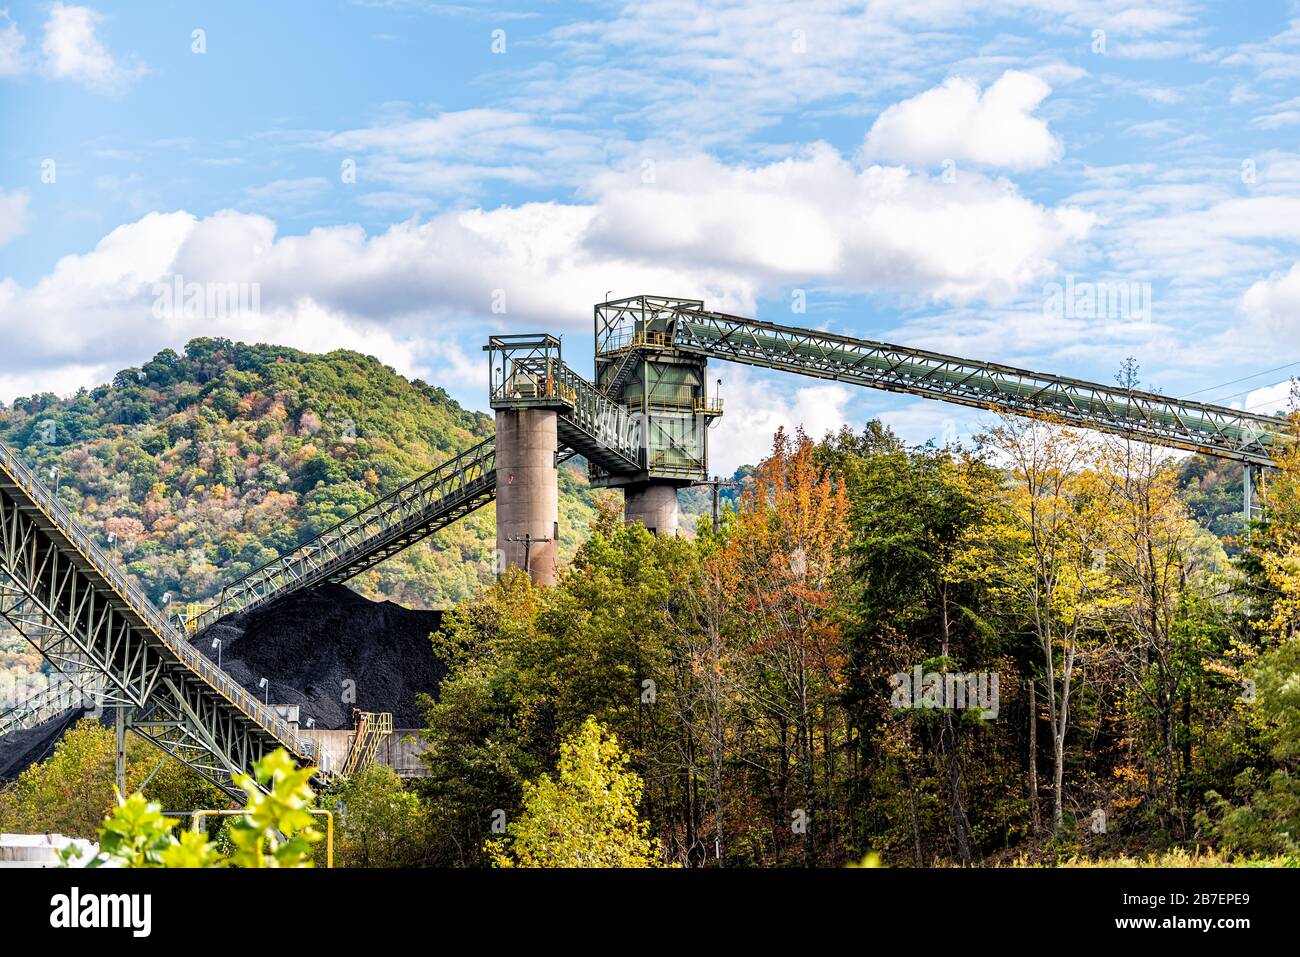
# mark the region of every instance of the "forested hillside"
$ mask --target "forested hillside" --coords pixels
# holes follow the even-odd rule
[[[207,599],[226,584],[492,433],[491,417],[462,408],[440,388],[406,379],[374,358],[344,350],[318,356],[283,347],[204,338],[191,341],[181,355],[166,349],[141,367],[121,370],[110,383],[64,399],[49,393],[20,399],[0,411],[0,438],[20,450],[86,527],[120,558],[156,603]],[[468,596],[491,577],[495,514],[491,505],[353,581],[352,585],[371,597],[383,596],[413,607],[443,607]],[[572,465],[561,477],[562,556],[571,556],[594,511],[582,467]],[[10,643],[7,652],[28,659],[25,645]]]
[[[766,460],[736,472],[716,531],[665,539],[623,524],[617,495],[602,499],[571,469],[561,478],[565,566],[555,587],[535,588],[521,572],[493,578],[489,507],[361,579],[360,589],[408,604],[449,608],[431,648],[447,675],[421,701],[428,776],[407,783],[381,768],[322,798],[361,810],[340,828],[340,858],[348,864],[802,866],[873,862],[894,866],[1107,862],[1292,864],[1300,860],[1300,707],[1300,452],[1293,448],[1269,477],[1269,515],[1241,537],[1238,470],[1026,419],[995,419],[970,448],[906,445],[878,422],[820,439],[778,433]],[[194,601],[488,434],[491,420],[354,352],[320,356],[204,338],[69,400],[35,396],[0,412],[0,434],[58,482],[59,494],[158,600]],[[107,812],[108,731],[86,726],[81,737],[0,793],[0,826],[32,832],[74,825],[89,836],[94,816],[51,818],[49,791],[72,779]],[[185,777],[151,786],[163,803],[192,800]],[[708,489],[683,495],[688,514],[709,514]],[[386,851],[369,841],[375,827],[403,836]]]

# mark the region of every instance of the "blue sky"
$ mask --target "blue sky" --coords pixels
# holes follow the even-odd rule
[[[1300,359],[1300,8],[1288,0],[1217,3],[1164,0],[870,0],[496,4],[319,2],[53,5],[9,2],[0,26],[0,397],[90,385],[200,334],[369,352],[485,408],[482,343],[492,331],[563,331],[570,361],[590,369],[590,306],[608,291],[693,296],[733,311],[1109,382],[1126,355],[1137,357],[1149,387],[1269,411],[1282,406]],[[931,402],[728,367],[718,369],[729,408],[714,448],[718,468],[756,459],[775,426],[802,424],[814,432],[879,415],[912,441],[968,436],[981,416]],[[204,285],[255,284],[257,308],[159,311],[159,292],[177,277]],[[1128,306],[1096,314],[1052,297],[1069,280],[1072,289],[1135,292]]]

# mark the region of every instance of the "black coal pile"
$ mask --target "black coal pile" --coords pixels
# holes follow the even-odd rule
[[[53,754],[56,745],[64,733],[90,712],[80,707],[73,707],[60,715],[32,728],[14,731],[0,737],[0,781],[15,780],[29,765],[43,760]]]
[[[258,686],[263,677],[268,681],[270,704],[300,704],[303,727],[311,717],[319,729],[351,729],[353,709],[393,712],[395,728],[422,727],[423,717],[415,699],[419,693],[434,695],[447,669],[434,655],[428,635],[440,628],[442,612],[407,609],[393,603],[371,601],[342,585],[327,584],[286,596],[263,607],[221,619],[195,640],[196,647],[215,661],[218,657],[212,640],[221,639],[220,665],[253,695],[266,701],[268,689]]]

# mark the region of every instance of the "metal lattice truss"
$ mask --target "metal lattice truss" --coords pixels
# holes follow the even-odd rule
[[[315,748],[271,708],[249,695],[236,681],[195,650],[109,559],[44,486],[38,483],[9,447],[0,442],[0,615],[62,674],[101,675],[105,705],[130,709],[132,730],[234,795],[243,793],[232,782],[233,775],[250,770],[255,760],[283,745],[301,762],[311,759]]]
[[[630,414],[620,405],[563,363],[558,339],[548,335],[492,336],[484,350],[489,351],[491,375],[490,401],[493,408],[551,408],[557,411],[557,432],[561,442],[600,467],[615,473],[638,473],[644,468],[644,444],[641,418]]]
[[[56,669],[45,689],[18,702],[0,714],[0,736],[39,725],[75,707],[90,710],[102,710],[107,698],[104,675],[94,669],[67,667],[67,671]],[[32,622],[31,632],[40,634],[49,625]]]
[[[672,348],[695,354],[945,401],[972,407],[1030,415],[1051,415],[1067,424],[1256,465],[1271,465],[1274,451],[1287,441],[1287,421],[1278,417],[1255,415],[1226,407],[1190,401],[909,348],[769,323],[684,306],[675,308]]]
[[[186,631],[195,636],[227,614],[259,607],[282,595],[325,582],[343,582],[493,500],[496,484],[494,439],[487,439],[375,502],[312,539],[274,559],[221,591],[216,603],[186,621]]]
[[[669,341],[656,339],[654,332],[667,331],[678,314],[683,311],[699,312],[705,308],[703,300],[646,295],[598,303],[594,310],[595,351],[599,361],[601,357],[611,357],[625,350],[669,345]]]
[[[608,395],[618,397],[631,374],[644,360],[646,352],[663,351],[672,347],[670,330],[679,310],[702,310],[704,305],[701,300],[651,296],[637,296],[595,305],[596,374],[598,387]]]

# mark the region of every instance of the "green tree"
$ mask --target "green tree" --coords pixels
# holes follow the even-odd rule
[[[65,732],[49,759],[27,767],[6,793],[0,808],[0,828],[7,830],[56,833],[91,839],[114,803],[114,734],[89,717]]]
[[[311,845],[322,839],[309,810],[315,796],[308,782],[316,771],[315,767],[297,768],[286,750],[280,749],[263,757],[254,765],[254,776],[238,775],[235,782],[249,795],[243,811],[229,830],[235,853],[224,859],[201,832],[185,831],[178,839],[172,831],[178,821],[164,817],[162,807],[137,792],[120,802],[99,828],[100,852],[90,866],[114,865],[129,868],[201,868],[231,866],[259,868],[311,868]]]
[[[652,867],[661,865],[657,841],[649,836],[649,825],[640,819],[637,808],[644,787],[639,776],[627,769],[627,758],[614,738],[592,717],[563,742],[555,778],[545,774],[524,786],[523,813],[507,826],[507,837],[489,841],[488,852],[497,867]]]
[[[388,868],[412,867],[422,863],[426,853],[430,815],[417,794],[405,788],[402,781],[391,768],[375,763],[348,781],[340,790],[323,801],[336,814],[336,862],[338,866]]]

